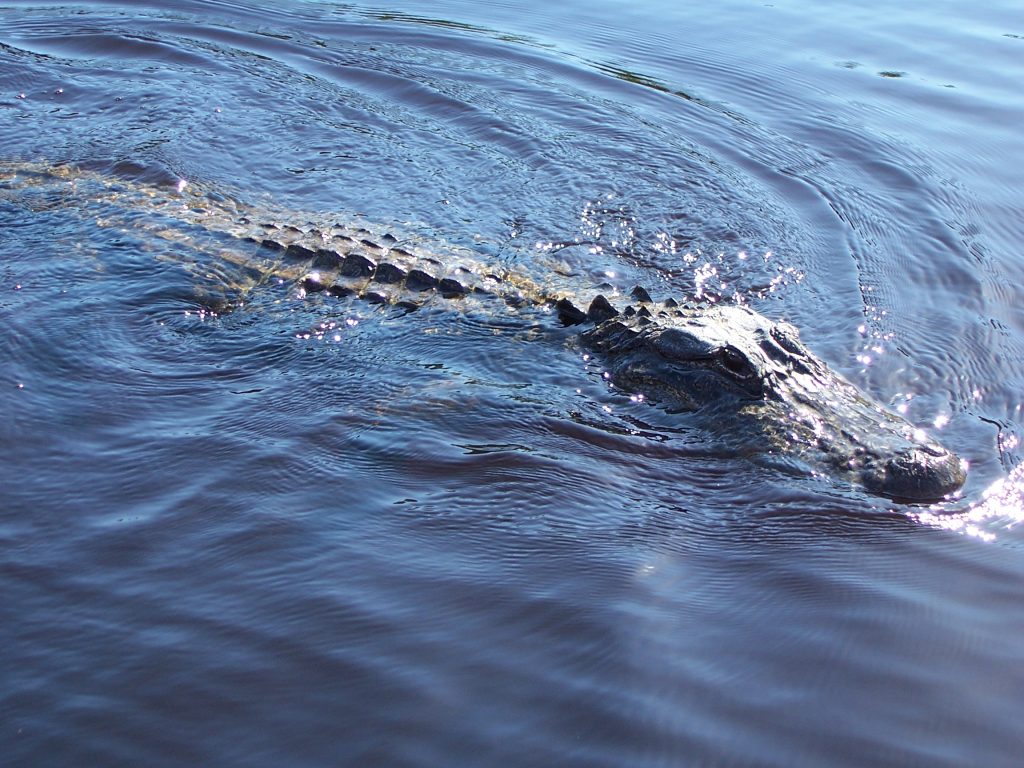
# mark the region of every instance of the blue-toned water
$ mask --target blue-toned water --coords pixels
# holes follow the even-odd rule
[[[0,764],[14,766],[1020,766],[1024,760],[1024,483],[1019,476],[1024,388],[1024,17],[1016,3],[900,5],[873,3],[431,3],[15,2],[0,7]],[[667,296],[719,295],[798,326],[807,345],[864,390],[937,437],[970,465],[963,494],[939,505],[903,505],[761,450],[697,413],[673,413],[610,388],[567,330],[535,314],[428,308],[407,315],[355,300],[300,295],[293,281],[253,280],[228,238],[169,225],[144,206],[118,203],[90,183],[24,184],[25,169],[46,166],[160,197],[194,189],[213,205],[249,207],[281,218],[358,218],[540,278],[563,271]]]

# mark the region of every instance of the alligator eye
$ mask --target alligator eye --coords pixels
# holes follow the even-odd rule
[[[726,370],[739,378],[748,378],[753,375],[752,367],[746,357],[736,349],[731,347],[724,347],[717,351],[718,360]]]

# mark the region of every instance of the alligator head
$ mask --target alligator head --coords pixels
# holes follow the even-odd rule
[[[802,457],[818,457],[834,471],[858,480],[869,492],[902,500],[934,501],[958,490],[965,481],[964,467],[958,457],[932,441],[905,419],[873,402],[808,349],[790,324],[773,322],[742,305],[722,305],[688,309],[647,304],[618,313],[600,296],[586,315],[596,325],[582,334],[583,344],[602,353],[612,382],[624,390],[643,393],[671,406],[691,410],[712,403],[731,407],[736,413],[753,417],[773,444]]]

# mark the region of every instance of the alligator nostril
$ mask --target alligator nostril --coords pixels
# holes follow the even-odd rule
[[[863,474],[864,485],[870,490],[897,499],[922,502],[937,501],[961,488],[967,478],[963,466],[957,456],[933,445],[914,447],[885,460],[865,467]]]

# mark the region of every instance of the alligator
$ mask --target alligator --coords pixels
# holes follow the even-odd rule
[[[468,249],[446,245],[439,247],[358,222],[311,221],[301,215],[290,216],[286,225],[263,209],[171,179],[159,184],[133,180],[122,171],[92,171],[72,165],[0,164],[0,198],[29,208],[70,206],[97,211],[97,225],[143,229],[249,271],[254,284],[271,277],[292,282],[301,296],[316,294],[359,299],[411,312],[434,300],[468,301],[470,297],[512,306],[544,308],[554,321],[575,330],[577,343],[600,360],[612,385],[626,392],[640,394],[672,411],[722,407],[758,426],[772,449],[818,460],[830,473],[859,483],[867,492],[905,502],[930,503],[955,495],[965,482],[964,463],[901,416],[874,402],[802,344],[797,329],[786,322],[774,322],[745,305],[705,299],[699,302],[653,301],[648,290],[636,286],[626,299],[602,286],[565,287],[565,280],[551,279],[546,285],[513,267],[490,264]],[[222,246],[225,239],[248,247],[233,249]]]

